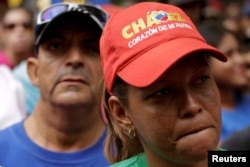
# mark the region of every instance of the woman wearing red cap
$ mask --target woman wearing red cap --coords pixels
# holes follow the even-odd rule
[[[182,167],[186,166],[193,167],[203,167],[207,166],[209,150],[216,150],[220,138],[221,118],[220,96],[208,62],[210,55],[221,61],[226,61],[226,57],[219,51],[205,42],[188,16],[180,9],[171,5],[151,2],[145,2],[134,5],[115,14],[110,18],[105,27],[100,42],[100,47],[105,86],[104,100],[105,110],[109,123],[108,125],[109,129],[105,152],[108,159],[114,163],[113,167]]]

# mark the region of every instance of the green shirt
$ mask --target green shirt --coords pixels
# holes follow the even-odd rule
[[[111,167],[148,167],[148,165],[146,159],[145,153],[141,153],[139,154],[134,156],[130,158],[119,162],[112,165]],[[216,152],[217,151],[225,151],[225,150],[221,148],[217,148]]]
[[[146,159],[145,153],[141,153],[141,154],[136,155],[130,158],[114,164],[110,167],[148,167],[148,165]]]

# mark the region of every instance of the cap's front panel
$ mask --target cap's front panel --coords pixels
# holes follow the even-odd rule
[[[124,58],[128,59],[129,55],[133,57],[138,54],[138,57],[142,51],[144,52],[154,46],[178,38],[196,38],[203,39],[199,34],[191,21],[183,12],[177,8],[173,7],[169,7],[165,5],[161,5],[160,9],[158,4],[156,7],[147,7],[144,3],[144,7],[139,5],[136,7],[141,8],[139,12],[132,12],[136,9],[133,9],[130,16],[122,16],[123,12],[116,16],[116,25],[110,25],[117,28],[112,29],[111,33],[117,42],[115,44],[120,55],[125,54]],[[148,10],[153,9],[155,10]]]

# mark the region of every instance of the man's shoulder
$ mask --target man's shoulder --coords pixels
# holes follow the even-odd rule
[[[6,142],[13,142],[13,140],[17,139],[17,134],[16,134],[18,131],[18,129],[21,129],[23,125],[23,122],[19,122],[19,123],[14,124],[8,127],[1,130],[0,131],[0,145]]]
[[[17,157],[22,159],[21,157],[23,156],[24,152],[21,148],[23,143],[19,141],[23,138],[19,134],[18,130],[20,127],[18,126],[22,126],[21,123],[17,123],[17,124],[12,125],[0,131],[0,167],[1,165],[4,167],[7,165],[8,166],[12,166],[12,165],[8,163],[12,162],[10,163],[16,163],[15,158],[17,158]]]
[[[41,166],[54,166],[52,167],[66,166],[79,167],[77,166],[94,167],[105,167],[111,165],[105,158],[103,154],[102,145],[104,141],[102,140],[107,136],[104,134],[97,145],[93,146],[93,148],[89,148],[85,150],[82,150],[74,152],[55,152],[41,147],[35,143],[28,137],[26,133],[22,121],[22,123],[17,124],[6,129],[0,132],[0,166],[4,167],[13,166],[17,166],[17,163],[21,167],[26,167],[31,165],[32,166],[40,167]]]

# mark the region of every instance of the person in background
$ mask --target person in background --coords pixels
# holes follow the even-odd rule
[[[27,60],[28,59],[24,60],[19,64],[12,70],[12,73],[15,79],[19,82],[20,82],[24,92],[25,106],[27,115],[29,115],[33,112],[36,105],[38,101],[40,94],[40,92],[38,88],[32,84],[32,83],[28,75],[27,66]]]
[[[230,151],[249,151],[250,149],[250,126],[248,126],[241,130],[234,133],[223,142],[221,146],[223,148]]]
[[[6,66],[6,55],[2,55],[4,51],[4,47],[3,45],[10,37],[7,40],[5,39],[6,35],[6,29],[4,28],[8,9],[8,4],[6,0],[2,0],[0,3],[0,102],[1,100],[0,109],[0,128],[1,130],[6,128],[14,124],[23,120],[27,117],[26,111],[26,107],[24,101],[24,92],[22,88],[22,85],[17,81],[15,79],[12,74],[12,72],[8,65],[9,64],[8,62]],[[24,17],[26,18],[26,10],[24,13],[22,10],[18,13],[22,15],[20,16],[15,16],[18,18],[13,18],[19,20],[17,21],[22,21],[23,16]]]
[[[166,0],[165,3],[168,3],[177,6],[183,10],[191,19],[196,25],[205,19],[204,12],[206,5],[206,0]],[[163,2],[162,0],[160,1]]]
[[[238,36],[241,36],[241,32],[240,28],[242,16],[241,9],[241,4],[237,1],[230,1],[227,3],[225,3],[224,11],[223,15],[222,24],[225,28],[233,32],[238,34]]]
[[[243,89],[247,86],[248,82],[246,74],[246,63],[243,56],[240,52],[240,43],[235,33],[231,31],[226,30],[221,24],[215,23],[209,23],[211,24],[204,23],[203,25],[197,26],[200,32],[209,44],[217,48],[224,53],[228,58],[228,63],[223,63],[219,62],[212,58],[210,61],[211,66],[214,77],[218,85],[222,101],[222,125],[221,142],[222,142],[231,135],[235,132],[240,130],[245,127],[250,125],[250,95],[245,93],[244,93]]]
[[[246,74],[248,82],[248,84],[245,90],[247,94],[248,92],[250,95],[250,43],[243,43],[242,46],[243,50],[242,48],[242,51],[241,51],[245,59],[247,69],[246,70]]]
[[[105,110],[108,121],[108,134],[105,146],[105,153],[108,159],[113,163],[112,167],[129,167],[133,166],[142,167],[182,167],[186,166],[193,167],[203,167],[207,166],[208,156],[207,158],[208,150],[217,150],[220,135],[221,123],[221,105],[219,92],[215,80],[214,80],[209,62],[210,57],[214,57],[223,62],[227,60],[226,56],[222,52],[206,43],[206,42],[199,33],[189,17],[179,8],[171,5],[153,2],[146,2],[136,4],[121,11],[113,15],[108,21],[104,29],[100,42],[100,47],[105,86],[103,95]]]
[[[25,167],[29,166],[42,167],[105,167],[109,165],[103,154],[103,147],[106,134],[106,127],[100,115],[100,92],[102,76],[99,48],[99,40],[104,26],[108,18],[108,14],[100,8],[89,4],[67,3],[59,3],[51,6],[37,14],[35,48],[36,57],[29,57],[27,61],[28,73],[33,84],[39,88],[40,92],[40,96],[37,104],[33,112],[26,120],[16,124],[0,132],[0,165],[4,167],[11,166]]]
[[[0,3],[0,51],[2,51],[3,47],[3,36],[2,38],[3,31],[2,20],[5,13],[5,11],[8,5],[7,4],[7,0],[1,0]]]
[[[6,128],[12,125],[25,119],[27,115],[26,114],[26,107],[25,109],[23,90],[21,84],[15,80],[10,69],[6,66],[4,65],[0,65],[0,102],[1,100],[0,109],[0,128],[1,130]]]
[[[6,12],[3,18],[3,24],[2,22],[3,29],[3,33],[2,37],[3,41],[3,46],[4,48],[2,52],[0,52],[0,64],[4,64],[8,66],[8,67],[12,69],[24,60],[33,55],[34,37],[34,26],[33,13],[29,10],[27,8],[21,7],[15,7],[17,8],[12,8],[6,11]]]
[[[241,150],[249,151],[250,149],[250,125],[243,129],[235,132],[226,139],[223,142],[221,146],[222,147],[227,150],[238,150],[243,151]],[[250,93],[250,54],[249,45],[250,43],[244,43],[243,41],[242,46],[243,47],[242,52],[244,57],[247,65],[247,73],[248,85],[244,91],[248,94]],[[246,118],[247,120],[247,116],[246,114]]]
[[[243,4],[240,12],[241,16],[241,19],[239,19],[239,24],[238,24],[240,31],[242,35],[243,41],[246,45],[249,45],[250,43],[250,1],[246,0]]]

